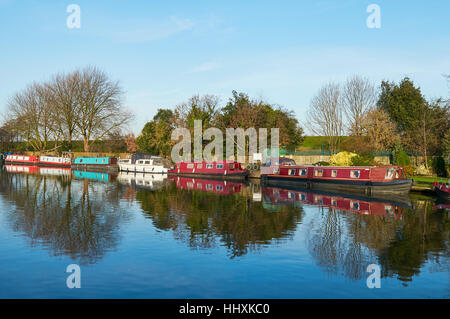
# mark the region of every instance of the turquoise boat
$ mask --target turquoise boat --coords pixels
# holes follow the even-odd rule
[[[72,168],[78,170],[106,171],[118,171],[117,157],[76,157],[72,164]]]

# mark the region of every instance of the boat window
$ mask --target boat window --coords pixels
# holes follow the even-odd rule
[[[288,194],[288,198],[291,199],[295,199],[295,193],[293,192],[289,192]]]
[[[306,194],[302,193],[301,193],[300,197],[301,201],[305,201],[306,199]]]
[[[332,199],[331,201],[331,205],[334,207],[337,207],[337,200],[336,199]]]
[[[306,176],[307,172],[307,170],[305,169],[300,169],[299,172],[299,176]]]
[[[194,168],[194,164],[187,164],[187,168],[190,169]]]
[[[288,175],[291,176],[295,176],[296,174],[296,169],[289,169],[288,171]]]
[[[397,170],[395,174],[395,178],[398,179],[399,177],[399,171]]]
[[[206,167],[208,169],[212,169],[213,168],[213,164],[207,164]]]
[[[105,163],[105,159],[103,159],[102,162]]]
[[[216,168],[219,169],[223,169],[223,164],[216,164]]]
[[[198,164],[197,167],[197,169],[202,169],[202,164]]]
[[[395,168],[387,168],[386,171],[385,179],[392,179],[394,175],[395,171]]]
[[[358,170],[352,170],[350,173],[350,177],[353,178],[359,178],[360,176],[360,171]]]
[[[355,210],[359,210],[360,208],[359,202],[357,202],[351,201],[350,204],[350,208]]]
[[[83,162],[83,159],[80,159],[80,163]]]
[[[194,188],[194,184],[192,182],[188,182],[187,185],[188,188]]]
[[[234,169],[235,167],[234,162],[233,164],[229,164],[229,169]]]
[[[317,177],[322,177],[323,175],[323,169],[318,169],[314,171],[314,175]]]
[[[337,177],[337,170],[332,170],[331,176],[333,177]]]
[[[197,183],[197,188],[201,189],[202,188],[202,184],[201,183]]]
[[[271,161],[269,158],[265,164],[266,168],[267,167],[271,166]]]
[[[150,164],[150,161],[145,161],[145,164]]]
[[[216,185],[216,190],[222,191],[223,190],[223,186],[221,185]]]
[[[212,184],[207,184],[206,187],[206,189],[211,190],[213,190],[214,189]]]

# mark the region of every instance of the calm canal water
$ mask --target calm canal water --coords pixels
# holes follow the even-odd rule
[[[115,175],[47,169],[9,167],[0,172],[0,298],[450,298],[449,212],[437,207],[434,198],[407,197],[390,200],[373,200],[346,195],[262,187],[256,184],[227,183],[188,179],[164,179],[160,176],[123,174]],[[78,264],[81,269],[81,289],[69,289],[66,285],[68,264]],[[366,283],[369,263],[381,266],[381,288],[369,289]]]

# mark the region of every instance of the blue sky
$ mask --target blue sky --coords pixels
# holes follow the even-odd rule
[[[113,80],[119,80],[125,92],[125,105],[134,111],[137,117],[130,130],[138,134],[147,120],[151,120],[158,107],[171,108],[195,94],[217,94],[225,104],[232,90],[241,91],[295,111],[297,117],[302,123],[312,97],[322,85],[330,81],[344,81],[349,75],[360,74],[368,77],[378,85],[382,79],[397,81],[407,75],[420,87],[428,99],[448,95],[449,89],[441,74],[450,74],[450,1],[362,1],[356,0],[324,1],[92,1],[37,1],[0,0],[0,112],[5,113],[8,98],[31,82],[49,79],[55,73],[89,65],[100,66]],[[370,29],[366,26],[367,6],[373,3],[381,7],[381,29]],[[81,9],[81,29],[69,29],[65,23],[69,14],[65,11],[69,4],[78,4]]]

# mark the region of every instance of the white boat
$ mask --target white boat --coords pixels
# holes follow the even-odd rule
[[[153,156],[148,159],[139,159],[132,163],[132,159],[119,159],[118,163],[120,171],[131,172],[145,173],[156,174],[166,174],[168,169],[163,166],[162,158],[160,157]]]
[[[66,157],[46,156],[40,156],[38,164],[40,166],[55,166],[70,167],[71,165],[71,159],[70,157]]]

